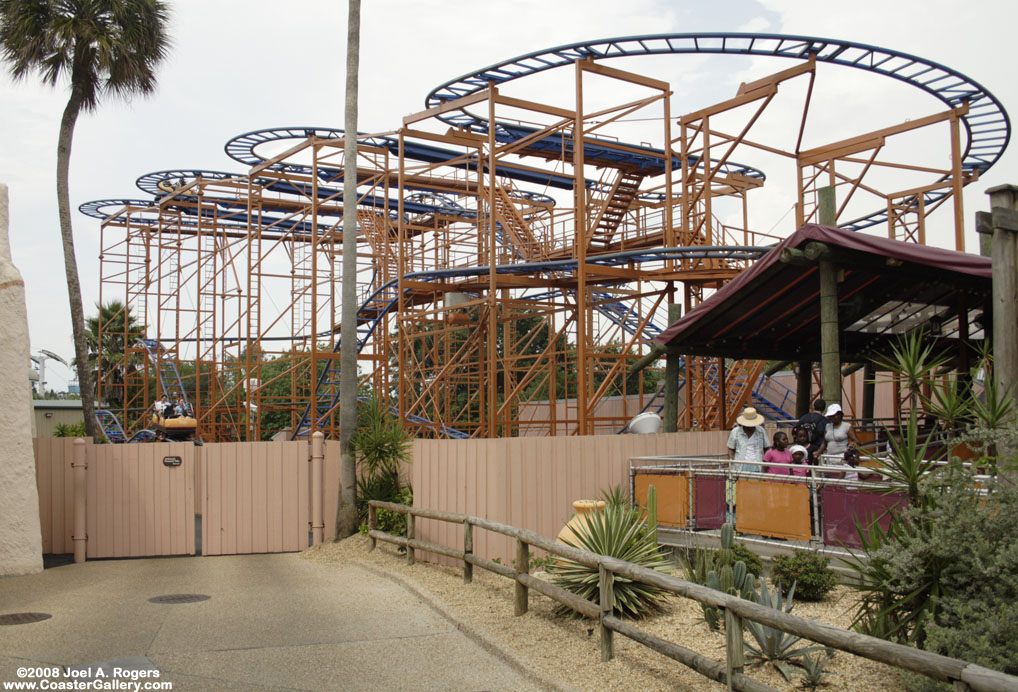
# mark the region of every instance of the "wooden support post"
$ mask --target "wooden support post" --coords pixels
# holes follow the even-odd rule
[[[464,583],[472,583],[473,566],[468,560],[468,556],[473,555],[473,525],[467,518],[464,522],[464,554],[463,577]]]
[[[737,673],[743,673],[745,658],[743,636],[743,618],[734,613],[729,609],[725,609],[726,645],[726,681],[728,690],[733,690],[733,675]]]
[[[966,682],[959,680],[954,680],[953,683],[953,688],[954,692],[971,692],[971,688]]]
[[[841,383],[838,314],[837,267],[821,255],[819,263],[821,330],[821,369],[822,395],[828,404],[841,401]],[[820,223],[826,225],[836,225],[836,208],[835,187],[826,186],[818,189]]]
[[[811,410],[812,374],[812,369],[813,365],[811,361],[805,360],[798,363],[797,383],[796,394],[796,415],[799,419]]]
[[[412,513],[408,512],[406,516],[407,518],[407,538],[409,542],[415,538],[415,517]],[[408,543],[406,547],[406,554],[407,564],[411,566],[415,564],[415,549]]]
[[[369,533],[377,529],[377,509],[373,505],[369,505],[368,510],[368,521]],[[376,549],[376,539],[373,537],[369,537],[369,551]]]
[[[862,398],[862,417],[865,419],[873,419],[875,415],[875,369],[872,363],[866,363],[864,367],[863,400]]]
[[[992,223],[992,235],[993,375],[1000,397],[1009,391],[1013,396],[1018,389],[1018,185],[1000,185],[989,189]],[[998,453],[1006,459],[1018,455],[1018,450],[998,447]]]
[[[729,428],[728,420],[726,376],[725,360],[724,357],[718,357],[718,380],[719,400],[718,405],[720,429],[724,430]],[[749,386],[753,386],[753,383],[745,383]]]
[[[324,434],[320,431],[315,431],[311,436],[311,501],[312,527],[312,545],[320,545],[324,539],[324,523],[323,512]]]
[[[521,574],[529,574],[529,547],[527,543],[518,538],[516,542],[516,551],[515,570],[517,577],[515,581],[514,604],[514,616],[520,616],[528,612],[528,605],[529,589],[517,578]]]
[[[613,631],[605,625],[605,618],[612,616],[614,601],[613,591],[614,577],[613,573],[602,564],[599,567],[600,631],[601,661],[606,662],[614,659],[614,652]]]
[[[71,463],[73,476],[74,504],[73,531],[72,538],[74,546],[74,563],[80,563],[86,560],[87,535],[86,522],[86,475],[87,465],[84,439],[78,437],[73,444],[73,454]]]
[[[677,432],[678,424],[678,383],[681,355],[669,351],[666,356],[666,362],[664,392],[663,425],[663,432],[668,433]],[[669,325],[679,320],[682,315],[682,306],[678,304],[668,304],[668,321]],[[689,389],[688,380],[685,388]]]

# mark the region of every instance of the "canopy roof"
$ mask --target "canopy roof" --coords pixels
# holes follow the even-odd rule
[[[969,339],[981,339],[988,325],[991,288],[991,262],[989,258],[818,225],[807,224],[653,340],[683,354],[781,360],[820,360],[820,305],[818,264],[802,257],[802,249],[817,251],[826,245],[839,272],[838,294],[841,361],[857,363],[886,348],[895,336],[926,324],[930,334],[957,341],[960,330],[968,329]],[[963,310],[967,315],[968,325],[957,319]]]

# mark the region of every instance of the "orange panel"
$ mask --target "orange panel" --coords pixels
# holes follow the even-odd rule
[[[736,512],[736,528],[739,532],[759,535],[802,540],[809,540],[811,536],[810,526],[809,493],[807,485],[781,481],[763,481],[744,479],[736,482],[738,502]]]
[[[688,477],[684,474],[656,474],[636,471],[634,478],[634,501],[640,506],[646,508],[648,489],[651,484],[656,487],[658,502],[658,525],[681,528],[686,526],[689,513],[689,492]]]

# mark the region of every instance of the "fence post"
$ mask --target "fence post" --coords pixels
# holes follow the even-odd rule
[[[73,444],[73,451],[71,464],[73,477],[74,499],[73,503],[74,511],[73,532],[72,536],[74,547],[74,563],[80,563],[86,560],[87,535],[86,524],[86,473],[87,465],[84,439],[76,438]]]
[[[311,478],[312,482],[311,495],[312,525],[312,544],[317,545],[323,542],[324,538],[323,497],[324,442],[324,434],[320,431],[316,431],[311,437]]]
[[[744,668],[743,618],[725,608],[725,623],[727,644],[726,659],[727,690],[733,690],[733,674],[742,673]]]
[[[613,614],[614,596],[614,574],[602,564],[599,567],[599,573],[600,629],[601,661],[606,662],[612,660],[614,656],[613,632],[604,624],[604,618]]]
[[[414,548],[410,545],[410,541],[414,540],[415,536],[415,517],[412,513],[412,511],[408,511],[406,516],[407,518],[407,536],[408,542],[406,547],[407,557],[407,564],[411,566],[415,564],[415,553]]]
[[[368,505],[368,523],[369,533],[377,529],[377,508],[372,505]],[[375,550],[376,545],[376,539],[372,536],[369,535],[369,551]]]
[[[528,612],[528,596],[529,589],[518,580],[519,574],[529,574],[529,545],[521,539],[517,538],[516,547],[516,552],[515,569],[517,577],[515,583],[514,616],[520,616]]]
[[[464,522],[464,546],[463,544],[464,556],[463,575],[464,583],[472,583],[473,565],[467,561],[467,557],[473,554],[473,526],[468,517]]]

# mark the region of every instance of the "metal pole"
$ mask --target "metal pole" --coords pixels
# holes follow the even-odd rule
[[[800,418],[810,411],[811,405],[812,369],[813,365],[811,361],[805,360],[798,363],[796,398],[796,417]]]

